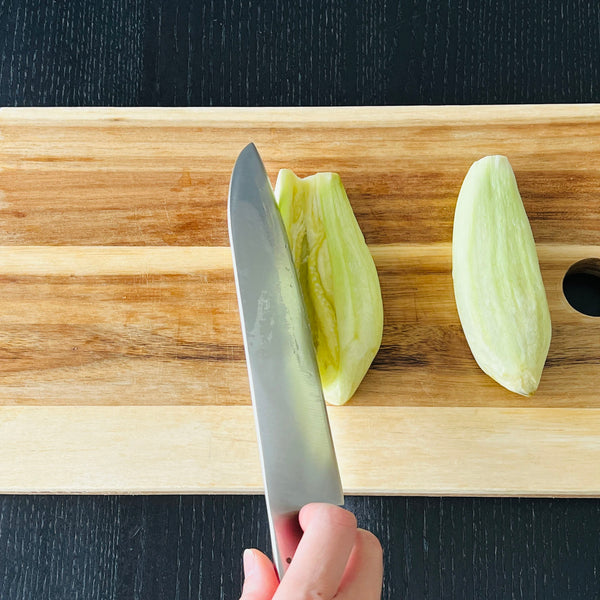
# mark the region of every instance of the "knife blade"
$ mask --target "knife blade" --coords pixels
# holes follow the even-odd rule
[[[302,534],[298,519],[300,508],[309,502],[325,502],[342,505],[344,498],[310,328],[286,233],[266,171],[255,145],[251,143],[242,150],[234,166],[230,183],[228,205],[228,224],[234,271],[255,422],[261,461],[274,562],[281,579],[287,570]]]

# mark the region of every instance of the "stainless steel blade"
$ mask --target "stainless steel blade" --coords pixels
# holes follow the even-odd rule
[[[230,238],[249,378],[262,465],[274,558],[279,575],[283,576],[294,553],[301,535],[298,519],[298,509],[310,502],[325,502],[343,504],[343,493],[308,321],[286,234],[264,166],[254,144],[248,144],[240,154],[233,169],[229,193],[228,216]]]

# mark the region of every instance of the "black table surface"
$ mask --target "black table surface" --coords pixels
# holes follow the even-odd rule
[[[600,5],[597,0],[449,0],[445,2],[409,0],[311,0],[295,2],[248,0],[0,0],[0,104],[14,106],[98,105],[141,106],[373,105],[592,102],[600,101]],[[261,496],[4,496],[0,496],[0,600],[237,599],[241,588],[241,553],[245,547],[269,548],[265,506]],[[596,499],[576,499],[348,497],[347,506],[357,514],[360,525],[377,533],[385,549],[384,599],[600,599],[600,502]]]

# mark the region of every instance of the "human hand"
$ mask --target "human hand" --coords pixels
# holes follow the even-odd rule
[[[305,600],[317,598],[326,600],[381,600],[383,570],[382,549],[377,538],[369,532],[358,528],[355,516],[350,512],[334,505],[319,503],[313,503],[302,508],[299,515],[299,522],[304,532],[293,559],[280,584],[274,566],[267,556],[257,550],[245,550],[244,555],[244,568],[245,578],[241,600]]]

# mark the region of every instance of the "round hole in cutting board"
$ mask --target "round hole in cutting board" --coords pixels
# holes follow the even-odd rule
[[[589,258],[577,262],[568,269],[563,279],[563,292],[567,300],[572,307],[579,312],[591,316],[600,316],[600,259],[596,258]]]

